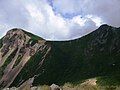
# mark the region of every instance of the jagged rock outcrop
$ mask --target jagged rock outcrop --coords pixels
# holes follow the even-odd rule
[[[53,84],[50,86],[51,90],[62,90],[58,85],[54,84]]]

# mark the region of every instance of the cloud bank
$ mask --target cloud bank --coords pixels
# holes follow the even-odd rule
[[[44,38],[44,39],[51,40],[68,40],[76,38],[81,37],[91,32],[97,28],[101,25],[106,23],[113,26],[119,27],[120,25],[120,1],[118,0],[111,0],[113,1],[107,0],[60,0],[1,0],[0,3],[0,36],[3,36],[7,30],[8,30],[15,27],[20,28],[27,30]]]

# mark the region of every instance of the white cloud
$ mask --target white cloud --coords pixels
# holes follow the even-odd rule
[[[26,8],[30,14],[33,19],[38,23],[42,23],[44,20],[44,16],[43,15],[34,4],[30,4],[32,5],[26,5]]]
[[[100,25],[106,23],[99,17],[91,15],[87,15],[86,17],[90,19],[92,19],[93,23],[94,21],[95,23],[98,28]]]
[[[75,38],[80,37],[87,34],[91,32],[100,26],[101,24],[106,23],[116,26],[120,26],[120,19],[119,21],[120,13],[120,9],[119,4],[120,6],[120,1],[116,0],[114,0],[111,2],[108,0],[105,1],[101,0],[76,0],[53,0],[53,7],[50,6],[46,0],[18,0],[1,0],[0,3],[0,25],[3,25],[0,27],[4,27],[7,26],[7,28],[0,28],[0,34],[1,36],[3,32],[4,34],[8,29],[16,27],[21,28],[22,28],[40,36],[48,40],[66,40]],[[64,18],[69,16],[73,16],[71,17],[73,18]],[[74,18],[73,15],[74,15],[75,15]]]
[[[85,26],[85,23],[87,19],[85,18],[81,18],[81,16],[77,16],[75,17],[70,21],[78,24],[82,27],[83,26]]]
[[[2,38],[2,35],[3,37],[6,33],[9,28],[10,30],[10,27],[6,25],[4,25],[0,23],[0,38]]]
[[[93,31],[98,28],[96,25],[96,24],[93,20],[93,19],[86,16],[83,18],[80,17],[82,16],[77,16],[75,17],[69,22],[70,32],[71,35],[69,36],[73,36],[75,37],[70,37],[73,39],[84,36],[85,35]],[[96,18],[97,18],[97,17],[96,16]]]
[[[44,38],[48,40],[63,39],[61,38],[67,39],[69,35],[69,30],[66,24],[66,21],[59,15],[55,15],[53,11],[51,6],[49,6],[49,4],[47,2],[43,1],[41,1],[33,3],[32,0],[30,1],[32,2],[27,3],[29,2],[24,3],[24,1],[22,2],[26,5],[25,6],[27,9],[30,15],[30,17],[28,18],[30,18],[28,22],[29,22],[28,27],[27,29],[32,31],[34,33],[38,35],[43,37]],[[34,0],[37,1],[39,0]]]
[[[64,15],[69,14],[69,15],[72,14],[79,13],[79,15],[82,11],[81,6],[81,2],[84,0],[53,0],[53,8],[58,12]]]
[[[120,0],[110,0],[112,1],[108,0],[52,0],[54,1],[53,4],[53,8],[55,8],[55,10],[63,15],[70,13],[68,14],[71,15],[75,13],[78,14],[76,13],[83,15],[81,16],[89,15],[96,16],[102,18],[107,24],[119,27],[120,25],[120,19],[119,21],[120,15]],[[98,21],[98,18],[97,19]]]

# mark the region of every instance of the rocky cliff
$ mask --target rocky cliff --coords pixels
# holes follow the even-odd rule
[[[1,87],[9,87],[13,82],[17,76],[19,74],[26,64],[30,59],[32,57],[38,52],[42,55],[42,53],[46,53],[41,57],[42,61],[38,63],[40,63],[42,65],[43,62],[45,57],[49,51],[50,49],[50,47],[45,44],[46,42],[45,40],[29,33],[24,31],[20,29],[16,29],[18,28],[14,29],[13,29],[7,32],[7,33],[1,40],[1,45],[2,43],[0,50],[0,69],[1,67],[0,72],[1,78],[0,83]]]

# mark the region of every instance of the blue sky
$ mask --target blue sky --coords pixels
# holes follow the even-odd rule
[[[73,39],[84,36],[85,35],[93,31],[103,24],[108,24],[113,26],[120,27],[120,0],[0,0],[0,37],[2,37],[9,29],[16,28],[21,28],[38,35],[43,38],[49,40],[68,40]]]

